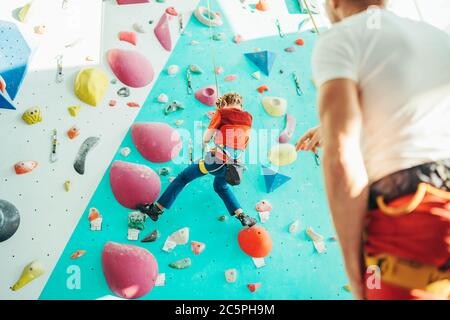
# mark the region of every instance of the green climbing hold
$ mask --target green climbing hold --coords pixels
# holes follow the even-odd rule
[[[159,169],[159,175],[164,176],[166,176],[170,174],[171,170],[169,167],[163,167]]]
[[[136,211],[137,212],[130,212],[128,216],[128,228],[132,229],[143,230],[145,227],[145,223],[146,215],[140,212]]]
[[[153,231],[147,236],[143,239],[142,238],[141,242],[153,242],[157,240],[160,236],[160,232],[156,229]]]
[[[226,220],[226,216],[224,215],[220,216],[218,218],[219,221],[224,222]]]
[[[212,39],[215,41],[220,41],[224,40],[226,36],[225,33],[221,32],[222,33],[217,33],[212,36]]]
[[[190,258],[185,258],[176,261],[169,264],[169,267],[176,269],[182,269],[190,267],[192,263]]]

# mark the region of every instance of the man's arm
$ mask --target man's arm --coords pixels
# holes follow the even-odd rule
[[[362,240],[364,217],[367,211],[368,199],[368,180],[360,150],[359,143],[361,128],[361,111],[359,102],[357,85],[354,81],[345,79],[330,80],[322,85],[319,91],[319,105],[321,129],[323,144],[323,166],[327,195],[335,227],[343,254],[352,292],[357,299],[363,298]]]

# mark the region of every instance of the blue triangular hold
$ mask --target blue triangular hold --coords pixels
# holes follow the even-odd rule
[[[265,50],[266,51],[262,51],[247,53],[243,54],[258,67],[262,72],[268,76],[273,65],[275,60],[276,54],[273,52]]]
[[[272,192],[291,179],[291,178],[285,175],[278,173],[272,169],[263,165],[262,168],[263,173],[265,181],[266,189],[267,193],[268,193]]]
[[[15,110],[15,108],[11,101],[7,95],[8,94],[2,94],[4,93],[0,92],[0,109],[11,109]]]
[[[0,21],[0,75],[4,80],[6,84],[6,91],[8,92],[10,100],[14,100],[18,92],[27,71],[31,50],[21,33],[15,24],[7,21]]]

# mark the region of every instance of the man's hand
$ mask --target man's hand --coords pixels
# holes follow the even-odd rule
[[[322,142],[321,140],[320,127],[319,126],[308,129],[304,134],[298,141],[296,145],[296,150],[298,151],[302,150],[303,151],[311,151],[315,153],[316,153],[316,149],[321,147]]]

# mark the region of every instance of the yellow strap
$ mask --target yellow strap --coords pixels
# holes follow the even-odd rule
[[[204,161],[202,158],[199,162],[199,167],[200,171],[204,174],[208,174],[208,171],[205,166]]]
[[[436,283],[439,282],[441,285],[439,286],[442,290],[442,283],[439,281],[446,280],[450,280],[450,271],[445,272],[441,271],[436,267],[431,265],[427,265],[403,259],[387,254],[379,254],[381,255],[371,256],[366,255],[365,260],[367,266],[376,265],[380,267],[381,271],[381,278],[383,282],[405,288],[410,289],[416,289],[427,290],[428,286],[431,289],[437,287]]]
[[[384,201],[383,195],[376,198],[376,202],[378,206],[382,212],[388,215],[396,216],[404,214],[408,214],[415,210],[420,204],[423,200],[427,192],[428,193],[434,195],[447,200],[450,200],[450,193],[436,188],[428,184],[424,183],[420,183],[415,194],[409,203],[399,207],[392,207],[387,205]]]

